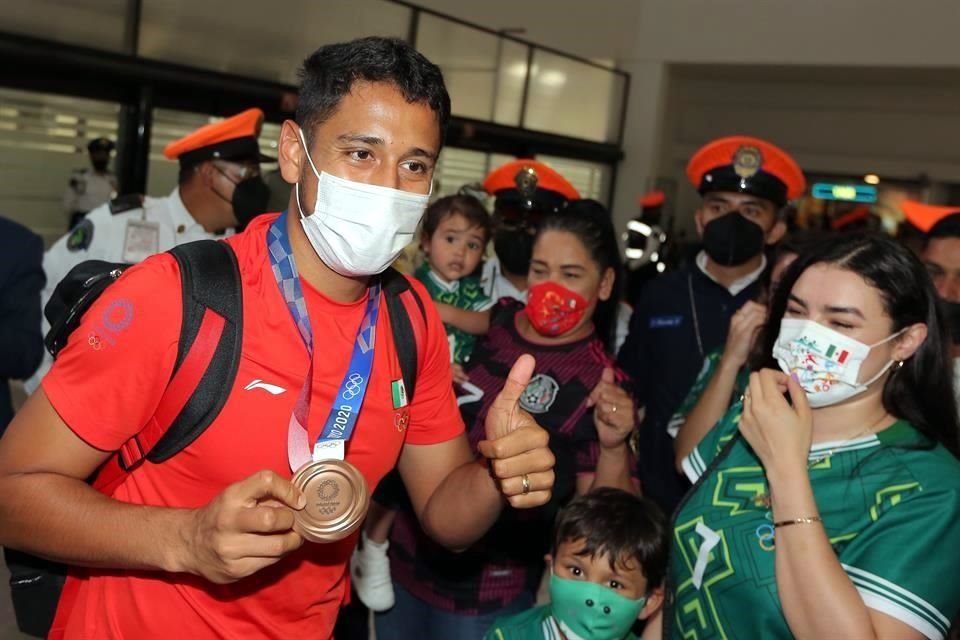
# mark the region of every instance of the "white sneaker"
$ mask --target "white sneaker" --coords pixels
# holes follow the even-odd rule
[[[395,603],[395,596],[390,573],[390,565],[387,553],[389,542],[378,544],[370,541],[363,532],[361,545],[356,548],[351,558],[350,565],[352,584],[359,598],[372,612],[383,612],[393,607]]]

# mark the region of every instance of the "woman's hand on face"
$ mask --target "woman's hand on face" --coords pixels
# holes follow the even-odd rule
[[[614,370],[610,368],[604,368],[601,379],[589,396],[587,402],[587,407],[593,407],[595,425],[598,435],[600,446],[606,449],[615,449],[625,444],[630,435],[636,426],[636,413],[633,399],[626,391],[616,384]]]
[[[723,358],[738,368],[743,366],[747,361],[756,338],[767,317],[767,308],[763,305],[749,300],[732,317],[723,354]]]
[[[751,374],[749,385],[743,397],[743,410],[739,426],[740,431],[760,459],[768,476],[773,472],[801,465],[805,469],[812,440],[812,413],[805,392],[796,380],[779,371],[765,369]],[[789,394],[793,407],[784,397],[784,392]]]

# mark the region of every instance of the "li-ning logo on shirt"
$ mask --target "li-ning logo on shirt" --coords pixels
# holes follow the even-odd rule
[[[350,400],[354,398],[358,395],[361,386],[364,381],[364,377],[358,373],[351,373],[344,387],[344,390],[341,395],[346,400]]]
[[[287,390],[279,386],[267,383],[259,379],[254,379],[243,388],[248,391],[255,389],[261,389],[275,396],[283,393]]]

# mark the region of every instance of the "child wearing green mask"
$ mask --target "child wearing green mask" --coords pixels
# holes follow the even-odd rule
[[[666,567],[668,544],[667,522],[661,511],[653,502],[618,489],[601,488],[572,500],[557,516],[551,555],[546,558],[551,571],[549,590],[552,603],[497,621],[487,634],[484,640],[637,640],[632,630],[635,621],[649,618],[660,609],[663,597],[662,583]]]

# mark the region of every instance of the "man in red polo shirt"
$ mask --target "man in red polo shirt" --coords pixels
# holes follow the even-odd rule
[[[181,321],[181,284],[175,259],[164,253],[133,267],[90,308],[47,377],[0,442],[0,543],[87,568],[73,607],[59,612],[55,636],[69,638],[328,638],[346,592],[346,567],[356,534],[332,543],[305,542],[293,525],[304,514],[305,496],[290,480],[297,469],[310,464],[312,443],[331,445],[334,398],[338,408],[362,386],[352,438],[345,428],[340,449],[372,488],[396,464],[424,529],[447,548],[466,548],[490,527],[506,503],[521,508],[542,505],[549,497],[554,475],[545,431],[515,405],[533,370],[532,358],[520,358],[488,419],[482,461],[473,461],[453,396],[445,334],[434,307],[428,307],[425,344],[420,349],[416,393],[408,405],[396,386],[402,379],[386,312],[377,314],[377,278],[414,232],[430,188],[450,105],[439,69],[402,41],[371,38],[320,48],[305,61],[297,121],[283,124],[278,150],[281,173],[295,188],[286,214],[263,216],[229,242],[237,256],[242,281],[243,335],[239,372],[224,409],[200,437],[168,462],[138,466],[109,497],[98,493],[84,481],[124,443],[150,423],[175,365]],[[357,379],[350,373],[361,360],[369,368]]]

